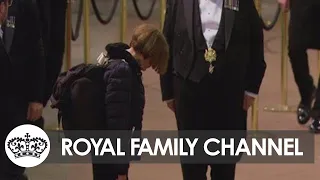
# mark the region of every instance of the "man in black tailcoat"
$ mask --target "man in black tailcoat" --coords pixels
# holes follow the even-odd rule
[[[6,122],[6,127],[8,132],[20,125],[27,123],[35,124],[41,127],[43,123],[37,120],[41,117],[42,113],[43,105],[42,106],[45,77],[45,61],[41,36],[40,21],[37,6],[35,0],[13,0],[9,10],[5,28],[3,28],[3,38],[4,46],[10,58],[12,68],[10,81],[11,83],[10,92],[6,95],[10,98],[7,104],[10,114],[9,118]],[[2,162],[1,169],[4,173],[0,179],[13,180],[23,180],[28,179],[23,174],[25,169],[15,165],[6,158]]]
[[[252,104],[259,91],[266,67],[264,59],[263,28],[253,0],[242,1],[238,0],[227,1],[221,0],[167,0],[166,18],[163,31],[169,43],[171,56],[168,72],[161,77],[162,98],[175,113],[179,130],[246,130],[247,110]],[[183,180],[207,180],[206,175],[208,164],[182,164]],[[212,170],[211,175],[212,179],[234,180],[236,167],[235,163],[228,164],[210,164]]]
[[[309,70],[308,58],[307,49],[320,49],[320,25],[319,21],[320,13],[320,0],[288,0],[283,2],[286,10],[290,10],[289,39],[289,48],[288,46],[289,56],[295,80],[298,87],[301,99],[297,111],[297,119],[299,124],[306,124],[312,116],[312,124],[310,129],[315,132],[320,132],[320,122],[319,124],[320,116],[320,90],[316,90],[313,80]],[[317,100],[312,108],[312,102],[316,96]]]

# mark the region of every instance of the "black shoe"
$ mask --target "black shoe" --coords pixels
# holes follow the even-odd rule
[[[299,124],[303,125],[306,124],[310,119],[311,117],[310,113],[311,115],[311,105],[316,96],[316,89],[314,86],[313,93],[312,93],[310,98],[307,102],[309,103],[302,103],[302,100],[300,103],[297,109],[297,120]]]
[[[320,118],[312,118],[312,123],[309,128],[310,132],[315,133],[315,134],[320,133]]]
[[[310,119],[311,118],[310,114],[311,110],[310,106],[306,106],[302,104],[299,104],[298,108],[297,109],[297,120],[299,124],[303,125],[307,123]]]

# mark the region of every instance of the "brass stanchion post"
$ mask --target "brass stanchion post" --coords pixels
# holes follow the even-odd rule
[[[258,116],[259,112],[258,103],[258,96],[255,100],[251,110],[252,126],[252,130],[257,130],[259,129]]]
[[[90,33],[89,28],[90,8],[90,1],[88,0],[84,0],[83,5],[84,24],[84,53],[85,63],[88,63],[90,59]]]
[[[288,68],[287,53],[287,48],[288,26],[288,22],[287,17],[288,17],[287,13],[283,12],[282,17],[283,15],[283,21],[282,30],[283,34],[282,41],[282,45],[281,64],[281,104],[287,106],[287,96],[288,92],[287,79]]]
[[[65,70],[66,70],[70,69],[71,65],[71,48],[72,30],[72,15],[71,2],[72,4],[71,0],[68,0],[67,8],[66,19],[66,28],[65,45]]]
[[[286,12],[282,12],[281,16],[282,18],[282,45],[281,64],[281,104],[273,107],[266,107],[263,109],[267,111],[278,112],[294,112],[296,111],[296,107],[294,107],[288,106],[288,87],[287,83],[288,77],[288,66],[287,51],[288,25],[288,15]]]
[[[318,64],[318,82],[320,79],[320,50],[318,50],[318,62],[317,60]],[[317,88],[319,88],[318,86]],[[318,83],[319,85],[319,82]]]
[[[120,25],[120,38],[121,42],[125,42],[126,41],[126,37],[127,21],[127,0],[121,0],[121,15],[120,22],[121,20]]]
[[[320,51],[318,51],[318,71],[320,77]]]
[[[257,130],[259,129],[258,124],[258,112],[259,114],[258,105],[258,96],[255,100],[253,105],[251,109],[251,115],[252,123],[251,121],[252,125],[250,126],[252,126],[252,130]],[[259,0],[255,0],[255,2],[256,8],[260,16],[261,12],[261,1]]]
[[[164,23],[165,19],[166,7],[166,0],[160,0],[160,24],[161,22],[160,27],[160,29],[163,30]]]

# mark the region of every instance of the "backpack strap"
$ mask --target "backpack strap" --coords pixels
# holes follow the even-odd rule
[[[58,120],[58,130],[59,130],[63,129],[61,127],[62,117],[62,113],[59,109],[57,116]]]

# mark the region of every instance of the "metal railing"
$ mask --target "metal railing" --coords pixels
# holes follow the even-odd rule
[[[113,0],[112,7],[111,5],[111,10],[109,14],[106,19],[103,19],[97,5],[96,0],[91,0],[91,2],[93,9],[95,15],[98,20],[101,24],[106,25],[110,23],[115,14],[117,7],[119,3],[119,0]]]
[[[120,1],[120,12],[121,10],[120,19],[120,41],[124,42],[126,37],[127,21],[127,16],[128,0],[117,0],[113,0],[110,12],[105,19],[102,16],[102,14],[97,5],[96,0],[82,0],[74,1],[68,0],[68,5],[66,21],[66,48],[65,52],[66,65],[66,69],[69,69],[71,65],[71,41],[75,41],[79,38],[80,34],[81,25],[83,24],[84,32],[84,59],[87,64],[90,58],[90,28],[89,24],[90,10],[90,1],[92,6],[94,14],[99,22],[103,25],[109,24],[112,20],[116,12],[119,2]],[[150,7],[146,15],[141,12],[139,5],[138,0],[132,0],[134,7],[135,11],[140,19],[144,21],[150,18],[154,10],[157,0],[152,0]],[[78,10],[75,30],[73,29],[72,22],[72,8],[71,3],[75,3],[75,2],[79,3],[78,6]],[[161,22],[164,21],[165,4],[165,0],[160,0],[161,10],[161,16],[160,18]]]
[[[156,2],[156,0],[152,0],[152,2],[149,10],[146,15],[143,15],[140,10],[138,5],[138,1],[137,3],[138,0],[133,0],[133,2],[134,8],[139,18],[144,21],[149,19],[151,16],[153,12]]]

